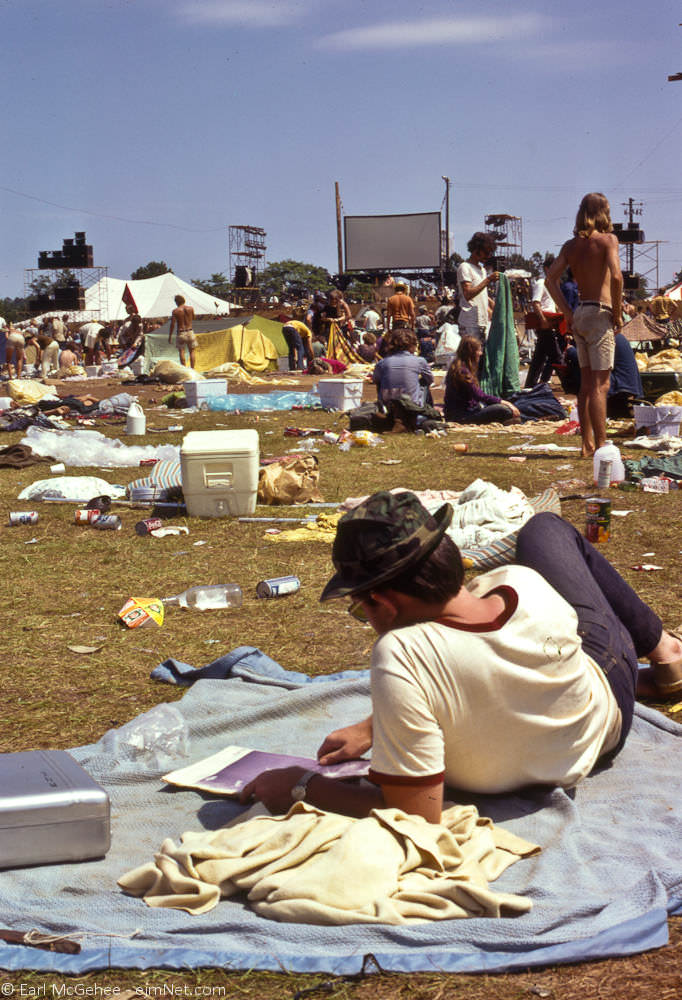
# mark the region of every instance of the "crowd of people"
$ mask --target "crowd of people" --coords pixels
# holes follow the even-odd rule
[[[107,361],[128,363],[144,349],[144,335],[159,326],[158,322],[144,321],[131,307],[125,320],[103,324],[95,320],[79,323],[70,322],[68,314],[49,316],[39,322],[31,321],[16,326],[10,323],[4,327],[5,341],[5,364],[1,375],[6,378],[19,378],[29,374],[47,378],[69,373],[75,368],[87,366],[98,366]]]

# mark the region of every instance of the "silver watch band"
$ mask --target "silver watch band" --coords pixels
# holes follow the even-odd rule
[[[294,802],[305,800],[307,787],[310,780],[319,772],[313,770],[309,770],[304,773],[291,790],[291,797]]]

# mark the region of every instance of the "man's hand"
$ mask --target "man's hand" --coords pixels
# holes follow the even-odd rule
[[[247,804],[253,799],[263,802],[270,812],[274,815],[287,813],[292,803],[291,790],[305,772],[304,768],[297,766],[264,771],[245,786],[239,797],[241,804]]]
[[[359,758],[371,748],[372,742],[372,721],[370,717],[361,722],[334,731],[328,735],[318,750],[317,756],[320,764],[328,765]]]

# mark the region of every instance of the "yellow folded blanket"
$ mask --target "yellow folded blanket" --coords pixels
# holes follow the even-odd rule
[[[517,860],[538,852],[539,848],[495,826],[472,806],[454,806],[444,811],[439,825],[394,809],[375,810],[365,819],[355,819],[319,810],[303,802],[294,804],[286,816],[259,816],[217,831],[184,833],[179,846],[167,838],[153,861],[124,875],[118,883],[127,893],[143,897],[148,906],[179,908],[191,914],[203,914],[217,905],[220,899],[242,891],[257,914],[280,921],[330,925],[357,923],[400,924],[467,917],[510,916],[529,912],[531,900],[513,894],[493,892],[487,885]]]

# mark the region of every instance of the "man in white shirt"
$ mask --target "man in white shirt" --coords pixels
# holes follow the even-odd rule
[[[376,332],[381,321],[381,317],[374,307],[370,306],[363,314],[364,329],[368,332]]]
[[[460,309],[458,323],[461,335],[475,336],[484,346],[489,324],[490,304],[487,289],[490,283],[497,280],[499,274],[496,270],[488,274],[485,264],[494,253],[496,244],[493,235],[483,232],[475,232],[467,245],[470,255],[467,261],[462,262],[457,269],[457,279]]]
[[[572,525],[553,514],[538,514],[525,524],[518,535],[516,564],[498,567],[463,587],[464,570],[458,549],[446,533],[453,511],[447,503],[430,515],[414,494],[381,492],[370,497],[340,519],[332,555],[336,572],[322,592],[321,600],[351,596],[351,614],[361,612],[378,634],[371,658],[372,716],[328,735],[317,754],[323,765],[359,757],[372,748],[369,782],[352,786],[296,767],[263,773],[246,787],[241,800],[261,799],[272,812],[287,811],[293,799],[305,798],[319,808],[361,817],[374,808],[394,807],[439,823],[445,786],[480,794],[508,792],[533,784],[572,787],[622,748],[632,721],[640,655],[652,660],[648,680],[660,696],[678,696],[682,688],[682,644],[604,558]]]
[[[98,322],[93,320],[82,325],[79,330],[81,341],[85,350],[85,364],[90,365],[94,364],[96,348],[101,334],[104,330],[104,326]]]

